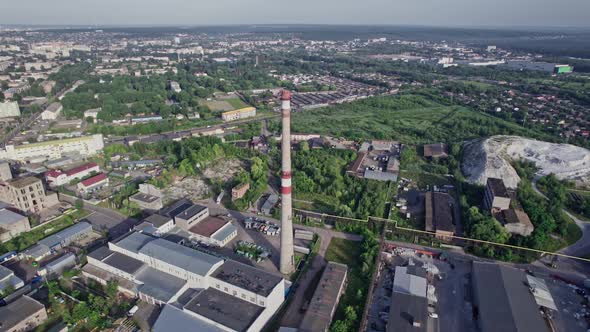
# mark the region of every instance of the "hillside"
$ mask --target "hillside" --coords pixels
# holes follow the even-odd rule
[[[568,144],[556,144],[514,136],[493,136],[486,139],[475,140],[465,143],[463,157],[462,170],[468,182],[485,185],[487,177],[503,178],[507,187],[516,188],[520,179],[511,163],[517,160],[526,160],[534,163],[539,169],[537,174],[541,176],[553,173],[560,179],[572,180],[584,183],[590,182],[590,150]]]

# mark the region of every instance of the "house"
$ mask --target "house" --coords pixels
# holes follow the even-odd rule
[[[0,308],[0,331],[8,331],[12,332],[29,331],[33,330],[47,320],[48,317],[44,305],[25,294],[16,300]]]
[[[81,181],[77,184],[77,188],[79,193],[83,194],[87,194],[95,191],[109,184],[109,179],[105,173],[101,173]]]
[[[242,198],[250,188],[250,183],[246,182],[238,185],[236,187],[232,188],[232,201],[235,200]]]
[[[455,232],[454,210],[455,204],[453,197],[446,193],[428,191],[425,195],[425,230],[429,232],[433,232],[437,238],[444,240],[451,240]]]
[[[28,217],[26,216],[6,208],[0,208],[0,242],[4,243],[24,232],[31,230],[30,225]]]
[[[63,109],[63,106],[59,103],[55,102],[51,104],[41,113],[41,119],[44,120],[56,120],[59,115]]]
[[[440,143],[435,143],[437,144],[432,144],[424,145],[424,157],[434,159],[441,159],[448,158],[448,155],[447,148],[446,144]]]

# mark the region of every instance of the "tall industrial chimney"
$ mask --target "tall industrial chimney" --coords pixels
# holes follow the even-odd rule
[[[291,274],[294,270],[293,228],[292,221],[292,200],[291,169],[290,118],[291,106],[290,108],[291,93],[283,89],[281,97],[282,125],[282,147],[281,145],[282,159],[281,190],[281,232],[280,255],[280,272],[284,274]]]

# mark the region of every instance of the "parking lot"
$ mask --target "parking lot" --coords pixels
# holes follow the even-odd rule
[[[562,281],[551,278],[552,279],[545,279],[559,312],[553,312],[553,322],[558,331],[577,332],[587,331],[589,327],[587,314],[589,313],[588,302],[581,294],[582,290],[574,286],[568,284]]]

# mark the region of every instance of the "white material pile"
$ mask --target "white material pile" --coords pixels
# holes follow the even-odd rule
[[[520,179],[511,163],[517,160],[527,160],[535,163],[538,169],[537,175],[543,176],[553,173],[560,179],[574,180],[585,183],[590,182],[590,150],[568,144],[556,144],[514,136],[493,136],[487,139],[465,142],[462,169],[463,173],[469,182],[485,185],[488,177],[501,178],[508,188],[516,188]]]

